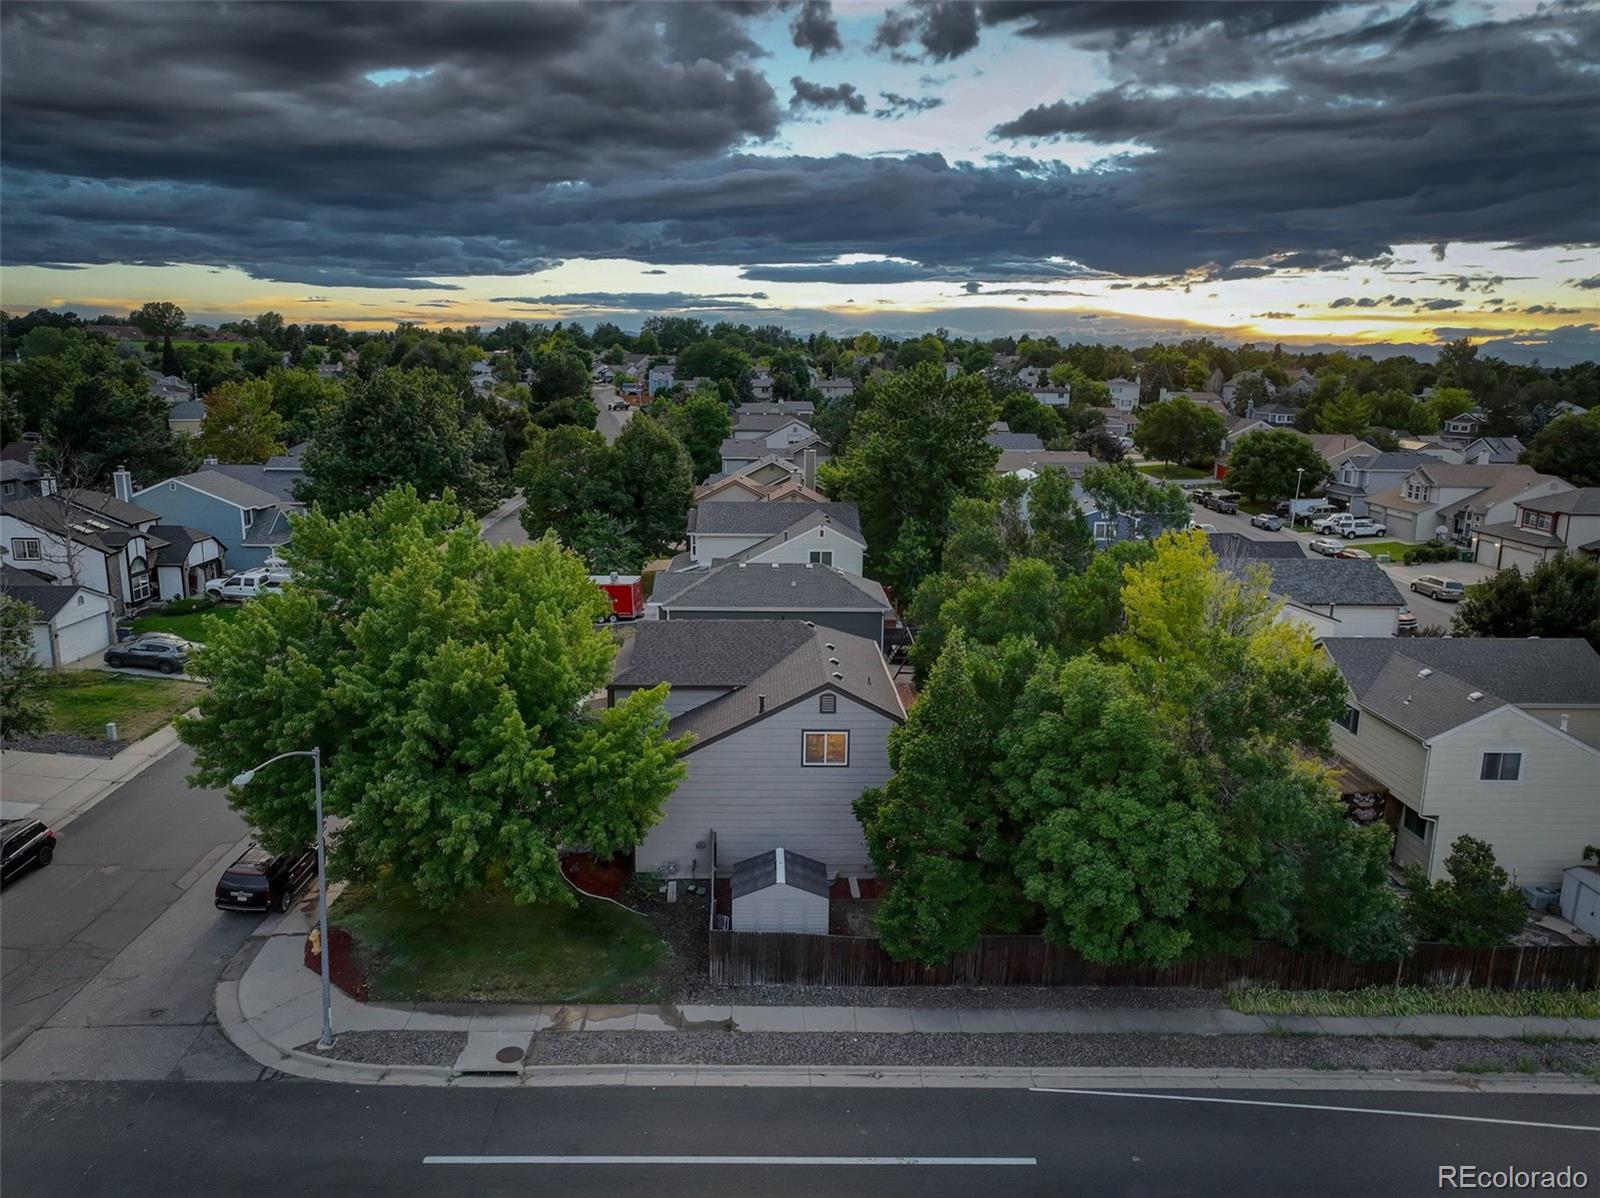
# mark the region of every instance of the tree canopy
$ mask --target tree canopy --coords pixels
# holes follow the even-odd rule
[[[44,731],[50,720],[49,707],[37,690],[44,679],[44,671],[33,656],[32,624],[38,615],[31,606],[7,594],[0,594],[0,727],[11,737],[32,735]]]
[[[275,409],[273,387],[265,379],[225,382],[204,397],[205,414],[197,446],[199,452],[224,462],[243,463],[260,463],[285,450],[285,422]]]
[[[1328,473],[1328,466],[1307,437],[1288,430],[1274,429],[1249,432],[1238,438],[1232,445],[1228,459],[1226,480],[1229,485],[1249,497],[1259,500],[1277,500],[1292,497],[1298,488],[1302,496],[1311,493],[1322,484]]]
[[[1562,554],[1538,565],[1527,575],[1516,569],[1503,569],[1485,581],[1470,585],[1452,618],[1450,631],[1457,636],[1500,637],[1585,638],[1600,652],[1600,564],[1591,559]]]
[[[1536,433],[1526,447],[1519,460],[1540,472],[1557,476],[1577,487],[1600,486],[1600,407],[1581,414],[1565,414],[1552,420]]]
[[[1203,407],[1185,396],[1177,396],[1142,408],[1133,435],[1134,441],[1147,456],[1170,462],[1189,464],[1215,459],[1226,432],[1226,426],[1221,416],[1211,408]]]

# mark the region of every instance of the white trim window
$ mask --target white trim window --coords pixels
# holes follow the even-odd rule
[[[843,767],[849,765],[849,733],[845,731],[808,731],[803,732],[803,748],[802,765],[809,767]]]
[[[18,561],[42,561],[41,543],[39,538],[18,537],[12,539],[12,557]]]
[[[149,599],[151,587],[146,559],[141,556],[133,558],[129,565],[129,573],[131,596],[133,602],[141,603]]]
[[[1093,526],[1093,536],[1096,541],[1108,541],[1113,539],[1115,534],[1115,526],[1112,522],[1098,521]]]
[[[833,550],[811,550],[808,555],[810,564],[816,565],[833,566]]]
[[[1522,754],[1518,752],[1501,751],[1499,752],[1485,752],[1481,758],[1480,781],[1516,782],[1520,780]]]

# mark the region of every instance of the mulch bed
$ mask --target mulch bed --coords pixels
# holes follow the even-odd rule
[[[88,738],[62,733],[48,733],[38,736],[6,737],[0,740],[0,749],[40,753],[76,755],[107,759],[114,757],[131,742],[123,741],[109,741],[102,738]]]

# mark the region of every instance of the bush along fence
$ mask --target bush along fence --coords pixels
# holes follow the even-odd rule
[[[788,933],[710,931],[709,973],[712,984],[771,984],[899,986],[933,985],[1128,986],[1218,988],[1245,982],[1288,990],[1353,989],[1379,985],[1467,986],[1502,989],[1600,989],[1600,946],[1466,948],[1434,943],[1421,944],[1407,957],[1366,962],[1351,960],[1330,952],[1297,950],[1270,942],[1257,942],[1248,955],[1207,957],[1166,967],[1099,964],[1034,935],[981,936],[977,947],[935,967],[893,960],[874,938]]]

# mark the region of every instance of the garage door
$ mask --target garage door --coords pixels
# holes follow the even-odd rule
[[[1510,542],[1504,542],[1500,554],[1500,566],[1504,569],[1516,568],[1524,574],[1530,574],[1540,562],[1540,555],[1538,551],[1529,549]]]
[[[93,612],[71,624],[58,625],[58,640],[62,664],[74,662],[106,648],[108,641],[107,622],[103,611]],[[69,613],[70,607],[61,613],[63,619]]]
[[[1381,510],[1368,513],[1376,520],[1385,526],[1387,538],[1408,542],[1413,542],[1418,539],[1415,532],[1415,513],[1395,510]]]

